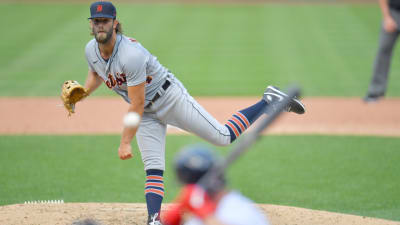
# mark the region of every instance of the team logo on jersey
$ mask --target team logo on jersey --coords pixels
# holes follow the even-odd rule
[[[108,74],[108,80],[104,83],[106,83],[107,87],[111,89],[117,85],[120,86],[125,83],[127,82],[126,76],[123,72],[122,74],[116,73],[116,74],[115,78],[112,74]]]

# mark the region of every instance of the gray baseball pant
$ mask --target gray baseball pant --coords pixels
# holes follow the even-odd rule
[[[373,73],[370,85],[368,91],[367,96],[384,96],[387,88],[388,77],[389,73],[392,54],[394,47],[400,33],[399,29],[393,33],[389,33],[385,31],[382,24],[380,34],[379,45],[377,54],[375,59]],[[400,11],[395,10],[391,9],[390,11],[392,16],[398,25],[400,27]]]

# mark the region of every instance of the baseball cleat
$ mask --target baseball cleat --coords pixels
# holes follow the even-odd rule
[[[150,225],[162,225],[162,224],[159,220],[156,220],[152,221],[149,223],[147,224]]]
[[[151,225],[162,225],[161,221],[160,223],[160,218],[159,213],[155,213],[155,214],[148,217],[148,223],[146,224]]]
[[[367,103],[375,103],[382,99],[385,96],[382,94],[377,94],[379,95],[371,94],[367,94],[363,99],[364,102]]]
[[[274,105],[274,103],[282,101],[288,95],[283,92],[279,90],[279,88],[272,86],[268,86],[265,91],[263,95],[263,100],[267,102],[269,104]],[[285,109],[288,112],[293,112],[297,114],[304,114],[305,112],[305,108],[304,104],[300,102],[297,98],[292,98],[292,99],[288,105]]]

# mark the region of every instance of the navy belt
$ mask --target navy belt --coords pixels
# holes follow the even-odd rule
[[[153,98],[145,107],[146,108],[148,108],[152,106],[161,96],[158,91]],[[172,83],[168,80],[165,80],[164,84],[161,86],[164,91],[166,91],[170,85]]]

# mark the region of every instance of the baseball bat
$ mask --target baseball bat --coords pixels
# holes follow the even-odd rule
[[[296,86],[292,86],[288,88],[286,97],[284,97],[282,101],[278,102],[270,114],[259,122],[256,127],[245,134],[239,139],[237,143],[232,149],[228,155],[219,163],[213,166],[197,183],[201,186],[211,194],[216,191],[213,190],[218,190],[218,183],[225,170],[238,158],[252,146],[259,138],[264,130],[273,122],[278,118],[286,107],[290,102],[292,98],[300,95],[300,88]],[[261,113],[263,113],[263,109]]]

